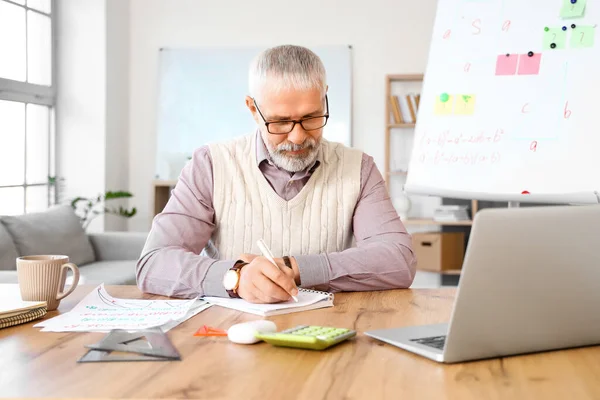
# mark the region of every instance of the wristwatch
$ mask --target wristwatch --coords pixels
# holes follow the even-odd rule
[[[225,274],[223,278],[223,285],[230,297],[237,298],[241,297],[237,294],[237,290],[239,286],[240,278],[240,271],[247,263],[240,260],[235,263],[233,267],[228,270]]]

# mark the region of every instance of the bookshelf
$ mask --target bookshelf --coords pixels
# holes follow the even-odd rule
[[[153,215],[151,216],[151,220],[164,209],[170,197],[171,191],[175,186],[177,184],[177,180],[155,180],[152,182],[153,190]]]
[[[392,89],[393,84],[397,82],[403,86],[410,85],[414,88],[421,84],[423,80],[423,74],[395,74],[386,76],[386,84],[385,119],[386,123],[385,136],[385,173],[384,177],[389,190],[389,177],[396,174],[397,171],[391,171],[391,137],[395,130],[404,129],[414,129],[416,125],[416,114],[417,110],[413,102],[413,116],[411,114],[405,97],[408,93],[401,97]],[[401,100],[405,107],[401,107],[399,103],[394,104],[393,95],[397,100]],[[400,109],[393,110],[398,107],[402,108]],[[405,175],[407,171],[402,171]]]
[[[384,178],[391,195],[390,187],[393,177],[406,177],[408,173],[408,159],[404,160],[406,165],[392,168],[392,154],[396,150],[392,148],[393,137],[399,135],[413,135],[414,131],[420,98],[420,93],[424,74],[391,74],[386,76],[385,87],[385,155]],[[409,218],[402,221],[406,225],[453,226],[471,226],[473,221],[446,221],[442,222],[424,218]],[[478,200],[471,200],[471,214],[473,217],[478,210]]]

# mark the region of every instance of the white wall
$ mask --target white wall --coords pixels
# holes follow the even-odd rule
[[[57,78],[56,130],[57,152],[57,175],[65,179],[65,191],[60,197],[69,199],[78,196],[95,196],[104,189],[105,175],[106,88],[105,17],[105,2],[94,0],[63,0],[56,2],[58,71]],[[98,217],[89,228],[93,231],[104,230],[104,220]]]
[[[93,197],[108,190],[128,190],[128,117],[129,15],[129,2],[120,0],[61,0],[56,3],[58,73],[57,80],[57,116],[56,121],[57,143],[57,175],[65,179],[65,192],[60,195],[64,200],[78,196]],[[89,227],[89,231],[116,230],[127,230],[127,220],[112,216],[102,216],[95,219]]]
[[[117,0],[106,0],[106,120],[105,189],[113,191],[128,190],[129,184],[129,164],[128,160],[129,154],[129,51],[129,1]],[[105,218],[105,231],[117,231],[127,230],[127,219],[108,214]],[[128,201],[116,201],[111,203],[111,207],[128,206]]]
[[[392,73],[422,73],[425,69],[435,13],[436,0],[306,0],[294,3],[278,0],[233,1],[169,0],[131,0],[130,16],[129,113],[129,187],[136,197],[129,204],[138,207],[139,215],[129,221],[129,230],[149,230],[152,214],[152,182],[154,171],[156,120],[157,59],[159,47],[178,47],[236,45],[275,45],[287,43],[305,45],[349,44],[353,46],[353,145],[373,156],[379,168],[383,171],[384,151],[384,110],[385,104],[384,75]]]

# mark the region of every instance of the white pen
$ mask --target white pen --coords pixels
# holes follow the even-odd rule
[[[279,269],[279,267],[275,261],[273,256],[271,252],[262,239],[257,240],[257,244],[264,257],[266,258],[272,263]],[[291,297],[296,301],[294,302],[299,302],[297,297],[292,295]]]

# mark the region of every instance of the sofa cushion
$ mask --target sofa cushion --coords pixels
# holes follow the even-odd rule
[[[98,285],[102,283],[106,285],[136,285],[136,270],[135,272],[136,261],[130,261],[99,261],[88,264],[80,268],[80,283]]]
[[[94,285],[98,285],[102,283],[106,285],[136,285],[135,267],[136,261],[102,261],[88,264],[80,268],[80,276],[79,285],[87,284]],[[18,283],[17,271],[0,271],[0,284],[5,283]],[[72,281],[72,274],[69,272],[66,283],[66,287],[70,285]]]
[[[21,256],[30,255],[67,255],[71,261],[79,266],[95,261],[95,255],[91,244],[77,216],[69,205],[59,205],[39,213],[33,213],[17,216],[2,216],[2,222],[10,233],[18,251]]]
[[[15,270],[10,271],[6,270],[8,271],[0,271],[0,284],[7,283],[18,283],[18,278],[17,271]]]
[[[0,270],[16,270],[16,259],[19,255],[19,254],[11,236],[4,226],[0,220]]]

